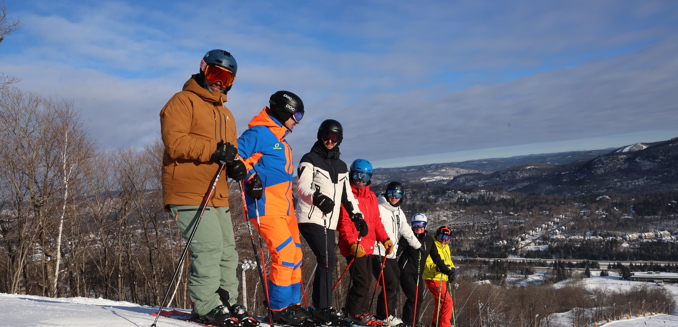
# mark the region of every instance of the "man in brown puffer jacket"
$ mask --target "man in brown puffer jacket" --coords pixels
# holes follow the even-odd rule
[[[187,240],[200,213],[200,206],[221,164],[225,165],[226,174],[219,179],[213,196],[207,206],[190,246],[192,253],[192,265],[189,277],[189,295],[194,304],[192,319],[205,323],[220,323],[227,319],[246,316],[245,307],[236,302],[238,297],[238,282],[236,271],[238,261],[228,200],[229,192],[227,177],[241,181],[246,175],[245,166],[237,156],[237,137],[235,120],[231,112],[224,104],[237,72],[237,63],[230,53],[223,50],[216,49],[206,53],[201,62],[199,73],[192,76],[184,85],[182,91],[175,94],[160,111],[161,133],[165,148],[163,157],[162,178],[164,209],[172,214],[183,235]]]

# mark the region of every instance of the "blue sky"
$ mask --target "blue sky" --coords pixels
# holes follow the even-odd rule
[[[235,116],[240,134],[276,90],[291,90],[304,100],[307,115],[289,138],[297,160],[312,147],[319,123],[328,118],[340,120],[345,131],[341,157],[348,163],[359,157],[369,160],[379,167],[447,162],[538,153],[605,148],[678,137],[678,1],[656,1],[304,1],[82,1],[13,0],[4,2],[10,18],[20,18],[23,26],[0,43],[0,72],[22,79],[16,86],[48,97],[70,100],[82,113],[82,121],[102,148],[142,147],[160,138],[158,111],[192,74],[197,72],[200,59],[209,49],[220,48],[231,52],[239,63],[238,75],[227,104]]]

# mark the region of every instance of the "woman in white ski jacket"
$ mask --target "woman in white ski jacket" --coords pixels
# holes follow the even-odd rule
[[[418,249],[422,246],[413,232],[404,213],[400,207],[403,200],[404,192],[402,184],[398,182],[391,182],[387,185],[385,193],[378,197],[379,209],[382,222],[388,235],[391,240],[397,240],[404,239],[413,248]],[[378,296],[377,308],[376,315],[377,319],[387,320],[390,326],[397,326],[402,324],[402,320],[394,316],[395,310],[398,303],[400,272],[396,258],[398,251],[398,244],[395,244],[394,251],[387,255],[383,271],[384,280],[386,285],[386,291],[387,303],[385,305],[383,295]],[[375,242],[374,261],[372,266],[375,277],[379,280],[383,258],[386,252],[384,246],[379,242]],[[388,306],[388,315],[386,312],[386,305]]]
[[[322,122],[318,130],[317,140],[309,153],[303,156],[298,167],[298,180],[296,192],[298,198],[296,210],[296,214],[300,232],[314,253],[317,261],[312,298],[313,306],[317,309],[313,311],[315,320],[328,322],[337,317],[337,312],[332,309],[332,295],[333,273],[336,262],[335,250],[336,246],[336,230],[340,215],[340,209],[343,202],[352,217],[360,215],[358,204],[351,190],[347,165],[340,158],[339,145],[343,138],[343,129],[340,123],[335,120],[329,119]]]

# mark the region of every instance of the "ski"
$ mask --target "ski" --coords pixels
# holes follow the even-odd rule
[[[191,320],[191,313],[175,309],[168,310],[163,310],[158,314],[162,317],[189,322],[197,326],[210,327],[246,327],[269,326],[268,316],[256,316],[246,317],[240,320],[232,318],[220,324],[205,324]],[[282,323],[274,323],[274,326],[279,327],[388,327],[388,325],[361,325],[352,323],[348,318],[344,319],[336,324],[321,323],[309,318],[307,320],[295,325]],[[151,315],[156,316],[157,312]]]
[[[290,324],[278,322],[274,322],[274,327],[388,327],[388,325],[380,325],[382,324],[374,325],[365,325],[355,324],[351,322],[348,318],[345,318],[335,324],[332,324],[319,322],[311,318],[310,318],[298,324]],[[257,316],[256,317],[262,325],[269,325],[268,316],[263,317]]]
[[[239,320],[236,318],[230,318],[220,324],[212,323],[206,324],[194,321],[191,318],[191,313],[175,309],[171,310],[163,310],[160,312],[160,316],[168,318],[173,319],[189,322],[198,326],[211,327],[256,327],[260,325],[259,319],[252,317],[245,317]],[[152,315],[155,316],[156,312]]]

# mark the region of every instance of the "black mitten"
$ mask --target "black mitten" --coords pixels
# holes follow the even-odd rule
[[[247,184],[247,190],[246,192],[248,196],[257,200],[261,199],[263,194],[263,186],[260,178],[257,173],[254,176],[250,178]]]
[[[331,213],[334,208],[335,203],[332,199],[325,195],[321,193],[319,189],[317,189],[315,193],[313,195],[313,205],[314,205],[320,209],[323,213],[323,214],[327,214]]]

